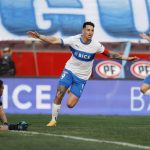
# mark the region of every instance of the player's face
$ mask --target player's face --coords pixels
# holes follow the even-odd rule
[[[94,31],[94,30],[93,26],[89,25],[86,25],[85,29],[84,27],[82,33],[84,38],[88,40],[89,40],[93,37]]]
[[[0,85],[0,96],[2,96],[4,88],[3,84],[1,87]]]

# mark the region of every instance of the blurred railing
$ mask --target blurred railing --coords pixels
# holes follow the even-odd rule
[[[46,76],[51,77],[59,77],[65,65],[66,61],[70,58],[71,54],[67,47],[65,48],[60,47],[62,46],[56,45],[52,45],[42,42],[42,43],[38,41],[1,41],[0,43],[0,47],[1,51],[4,47],[11,47],[13,51],[12,53],[12,57],[16,65],[16,76],[33,76],[42,77]],[[150,58],[149,52],[150,50],[150,44],[148,43],[131,43],[130,51],[129,55],[133,56],[135,55],[144,60],[149,60]],[[113,51],[119,52],[119,53],[123,54],[126,47],[126,43],[124,42],[117,42],[113,43],[102,43],[104,46]],[[95,58],[98,60],[105,59],[109,59],[103,55],[99,54],[97,54]]]

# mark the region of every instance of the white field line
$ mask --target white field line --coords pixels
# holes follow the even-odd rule
[[[102,143],[113,144],[123,146],[136,148],[150,150],[150,146],[139,145],[137,144],[133,144],[125,142],[114,141],[104,140],[94,139],[90,138],[86,138],[74,136],[66,135],[53,134],[47,133],[36,132],[30,131],[10,131],[13,132],[25,135],[42,135],[47,136],[58,137],[62,137],[64,138],[77,140],[82,141],[94,142],[98,143]]]

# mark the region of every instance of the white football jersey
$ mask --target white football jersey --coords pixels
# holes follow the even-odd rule
[[[70,58],[67,62],[65,66],[65,68],[69,70],[78,77],[85,80],[88,80],[91,75],[92,71],[93,63],[95,54],[98,52],[103,53],[105,48],[104,47],[99,41],[97,41],[91,40],[88,44],[84,44],[81,37],[83,35],[75,35],[77,36],[72,36],[68,38],[64,39],[62,39],[62,45],[68,45],[72,53],[72,56]]]

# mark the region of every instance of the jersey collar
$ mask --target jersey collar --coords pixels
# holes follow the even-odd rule
[[[82,38],[82,34],[80,38],[81,43],[87,45],[91,43],[92,39],[90,39],[88,43],[85,43]]]

